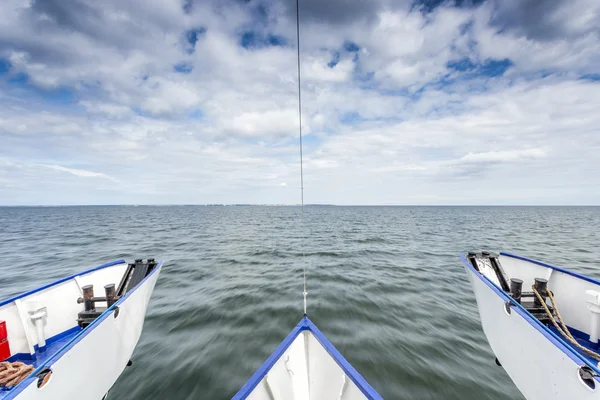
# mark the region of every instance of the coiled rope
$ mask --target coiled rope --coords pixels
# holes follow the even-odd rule
[[[11,387],[16,385],[26,378],[34,370],[33,366],[20,362],[0,362],[0,387]]]
[[[597,353],[579,344],[575,338],[573,337],[568,328],[564,322],[556,305],[554,297],[550,290],[546,289],[546,292],[552,303],[554,310],[559,321],[561,326],[557,323],[555,318],[549,309],[544,299],[536,289],[534,285],[532,287],[534,293],[544,308],[548,316],[557,330],[570,342],[583,352],[589,356],[597,361],[600,361],[600,354]]]

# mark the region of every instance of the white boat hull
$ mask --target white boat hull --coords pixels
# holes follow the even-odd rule
[[[514,305],[506,308],[505,303],[510,301],[510,297],[492,282],[473,268],[463,256],[466,270],[476,298],[483,330],[493,351],[504,368],[517,387],[528,400],[571,399],[577,400],[600,399],[600,381],[595,377],[595,389],[590,388],[579,376],[579,368],[590,364],[585,362],[578,353],[565,344],[563,340],[550,332],[522,308]],[[549,288],[554,291],[551,285],[554,281],[550,280]],[[556,279],[565,279],[557,275]],[[555,288],[559,286],[555,279]],[[585,309],[585,302],[581,305]]]
[[[163,264],[159,263],[136,287],[129,291],[88,326],[82,330],[60,350],[36,369],[34,373],[6,394],[2,399],[34,400],[66,399],[102,399],[126,367],[129,362],[142,332],[147,306]],[[37,374],[46,369],[52,370],[51,377],[43,387],[39,388]]]
[[[335,348],[315,325],[305,316],[267,360],[231,400],[348,400],[381,400],[381,397]]]

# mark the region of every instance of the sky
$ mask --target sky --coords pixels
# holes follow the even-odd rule
[[[4,0],[0,2],[0,154],[0,205],[257,203],[262,204],[299,204],[300,196],[295,2],[288,0],[126,0]],[[304,147],[305,203],[392,205],[401,204],[600,204],[600,2],[596,0],[488,0],[484,1],[332,0],[300,0],[300,30]]]

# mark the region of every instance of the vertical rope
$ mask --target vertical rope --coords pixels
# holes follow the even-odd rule
[[[304,306],[304,315],[307,315],[307,298],[306,275],[306,267],[304,243],[304,195],[303,172],[303,155],[302,132],[302,112],[301,89],[301,78],[300,55],[300,38],[299,15],[299,0],[296,0],[296,17],[297,39],[297,63],[298,85],[298,107],[299,129],[299,143],[300,165],[301,189],[301,227],[302,233],[301,244],[302,252],[303,274],[304,290],[303,288]]]

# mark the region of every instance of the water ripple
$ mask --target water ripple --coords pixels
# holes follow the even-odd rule
[[[152,256],[167,261],[148,308],[145,329],[133,357],[134,368],[127,368],[111,392],[116,399],[229,399],[281,342],[302,316],[302,276],[305,265],[308,273],[309,316],[364,377],[387,399],[517,399],[522,398],[502,368],[498,368],[481,329],[474,297],[458,254],[471,249],[510,250],[598,277],[600,207],[307,207],[305,211],[306,239],[299,229],[299,209],[295,207],[62,207],[58,208],[0,208],[0,256],[7,262],[3,268],[0,295],[5,297],[113,259],[130,259]]]

